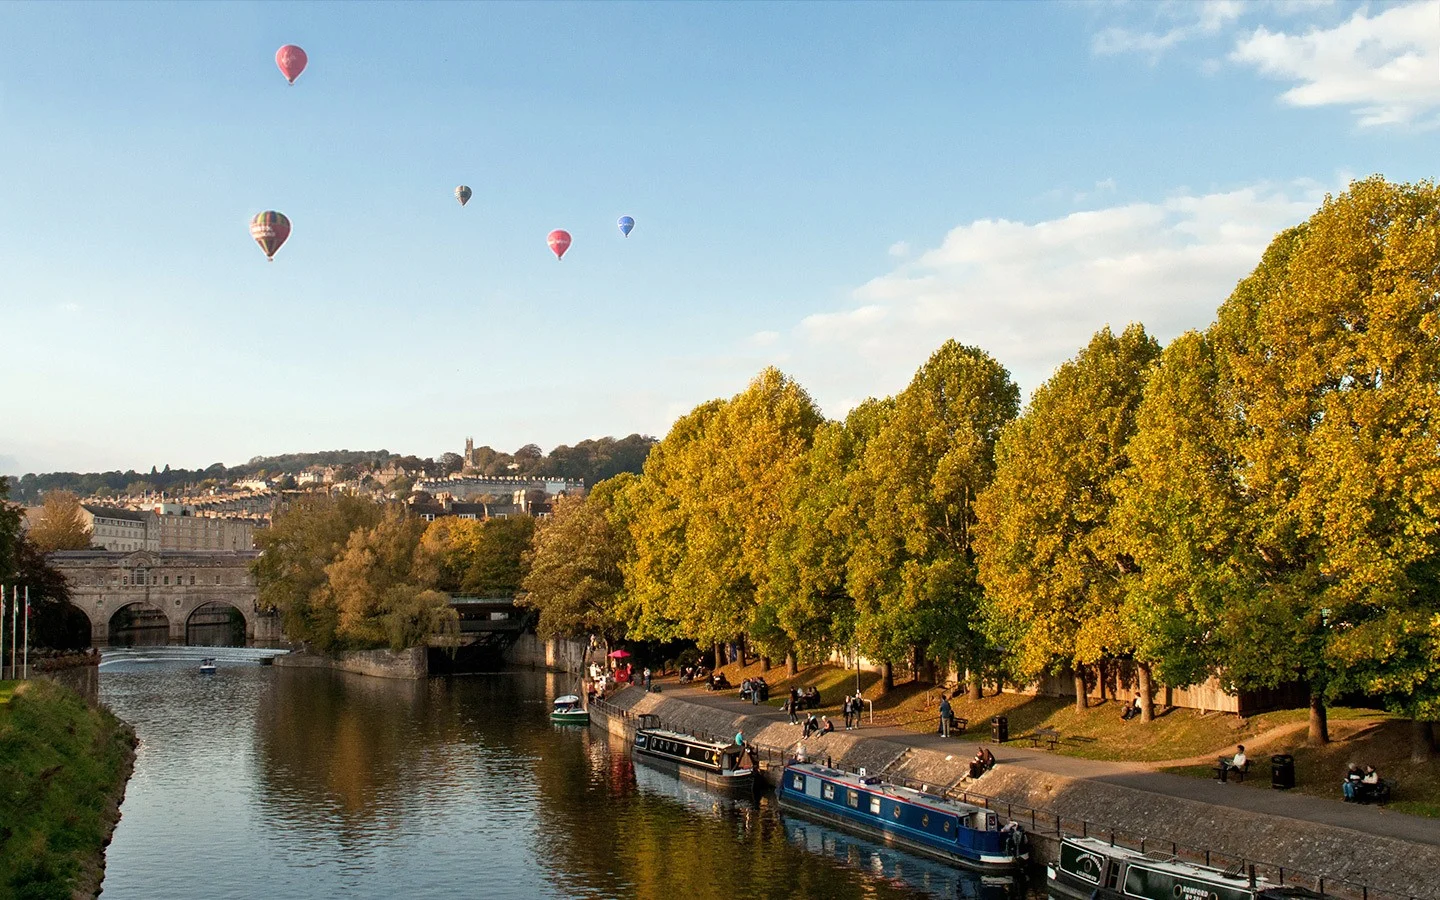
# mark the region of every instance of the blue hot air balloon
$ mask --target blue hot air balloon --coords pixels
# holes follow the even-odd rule
[[[627,215],[621,217],[618,221],[618,226],[623,235],[627,237],[636,224],[632,217]]]

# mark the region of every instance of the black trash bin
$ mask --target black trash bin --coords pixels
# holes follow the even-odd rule
[[[1271,755],[1272,779],[1272,789],[1290,789],[1295,787],[1295,769],[1293,756],[1288,754]]]
[[[1008,742],[1008,718],[1005,716],[997,716],[992,718],[992,740],[997,743],[1003,743]]]

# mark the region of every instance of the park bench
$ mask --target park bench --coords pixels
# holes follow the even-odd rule
[[[1038,747],[1042,741],[1046,743],[1049,750],[1055,750],[1062,737],[1056,728],[1045,727],[1047,728],[1039,728],[1024,737],[1030,741],[1032,747]]]
[[[950,729],[950,734],[953,735],[963,734],[968,728],[968,718],[964,717],[955,716],[951,718]]]
[[[1230,764],[1233,757],[1220,757],[1214,769],[1218,781],[1226,782],[1229,776],[1234,776],[1237,781],[1243,782],[1250,766],[1250,761],[1248,757],[1242,766],[1236,767]]]

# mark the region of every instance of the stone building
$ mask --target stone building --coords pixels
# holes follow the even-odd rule
[[[148,519],[152,514],[131,510],[105,507],[89,504],[81,504],[81,515],[90,529],[92,545],[103,547],[107,550],[124,552],[158,548],[158,542],[152,545]]]
[[[137,550],[232,551],[253,550],[255,522],[247,518],[192,515],[189,509],[180,504],[157,504],[155,510],[130,510],[82,504],[82,515],[91,530],[92,546],[111,551],[128,552]]]
[[[235,608],[244,618],[247,641],[272,642],[282,639],[278,617],[257,610],[258,592],[249,567],[259,554],[253,551],[215,552],[138,550],[130,552],[91,550],[56,552],[47,557],[51,565],[65,575],[73,604],[85,613],[91,624],[92,643],[98,647],[107,646],[115,616],[128,608],[138,606],[153,614],[157,610],[168,623],[170,643],[185,643],[187,625],[197,611],[214,603]]]

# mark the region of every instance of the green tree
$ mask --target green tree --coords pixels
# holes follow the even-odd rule
[[[449,606],[447,594],[416,585],[415,573],[416,553],[427,523],[406,513],[402,506],[390,506],[377,524],[352,530],[343,552],[325,568],[327,582],[322,591],[324,605],[337,611],[336,637],[345,646],[360,649],[387,645],[396,650],[425,643],[434,633],[457,633],[458,617]]]
[[[778,370],[767,367],[736,397],[703,405],[678,422],[669,435],[651,452],[636,490],[636,515],[631,528],[638,557],[627,567],[627,591],[638,612],[631,629],[632,636],[654,639],[690,638],[709,645],[746,635],[753,626],[757,595],[768,576],[767,557],[771,540],[781,523],[784,486],[807,449],[822,418],[808,394]]]
[[[891,663],[910,656],[950,662],[976,672],[989,660],[986,637],[978,626],[981,590],[976,577],[974,500],[993,480],[995,445],[1002,429],[1017,413],[1019,392],[1006,369],[983,351],[952,341],[944,343],[917,372],[867,443],[852,483],[859,518],[847,570],[847,585],[857,602],[857,636],[862,649],[884,661],[886,686],[891,683]]]
[[[91,532],[85,522],[79,500],[73,492],[58,490],[47,492],[39,519],[28,531],[29,538],[43,554],[61,550],[82,550],[90,548]]]
[[[986,589],[985,616],[993,639],[1008,651],[1019,674],[1030,676],[1067,667],[1074,673],[1076,708],[1087,707],[1084,671],[1108,657],[1132,656],[1137,648],[1124,612],[1125,578],[1135,568],[1118,544],[1111,523],[1114,481],[1129,467],[1128,449],[1146,377],[1161,349],[1140,325],[1132,325],[1118,336],[1104,327],[1075,358],[1063,364],[1033,395],[1024,413],[1006,428],[998,446],[995,481],[979,500],[979,576]],[[1147,659],[1139,664],[1144,720],[1153,718]]]
[[[624,623],[619,619],[618,606],[625,585],[620,565],[627,553],[629,534],[623,517],[624,503],[617,501],[635,480],[635,476],[623,475],[598,483],[586,497],[559,497],[550,518],[538,523],[521,586],[521,604],[538,610],[537,631],[543,636],[559,635],[573,637],[596,633],[611,641],[625,637]]]
[[[316,495],[301,495],[275,517],[271,527],[256,532],[255,542],[262,554],[252,565],[260,606],[280,612],[285,633],[291,640],[309,643],[321,650],[333,649],[338,643],[338,611],[326,593],[328,586],[327,567],[343,554],[353,532],[379,524],[384,509],[364,499],[345,496]]]

